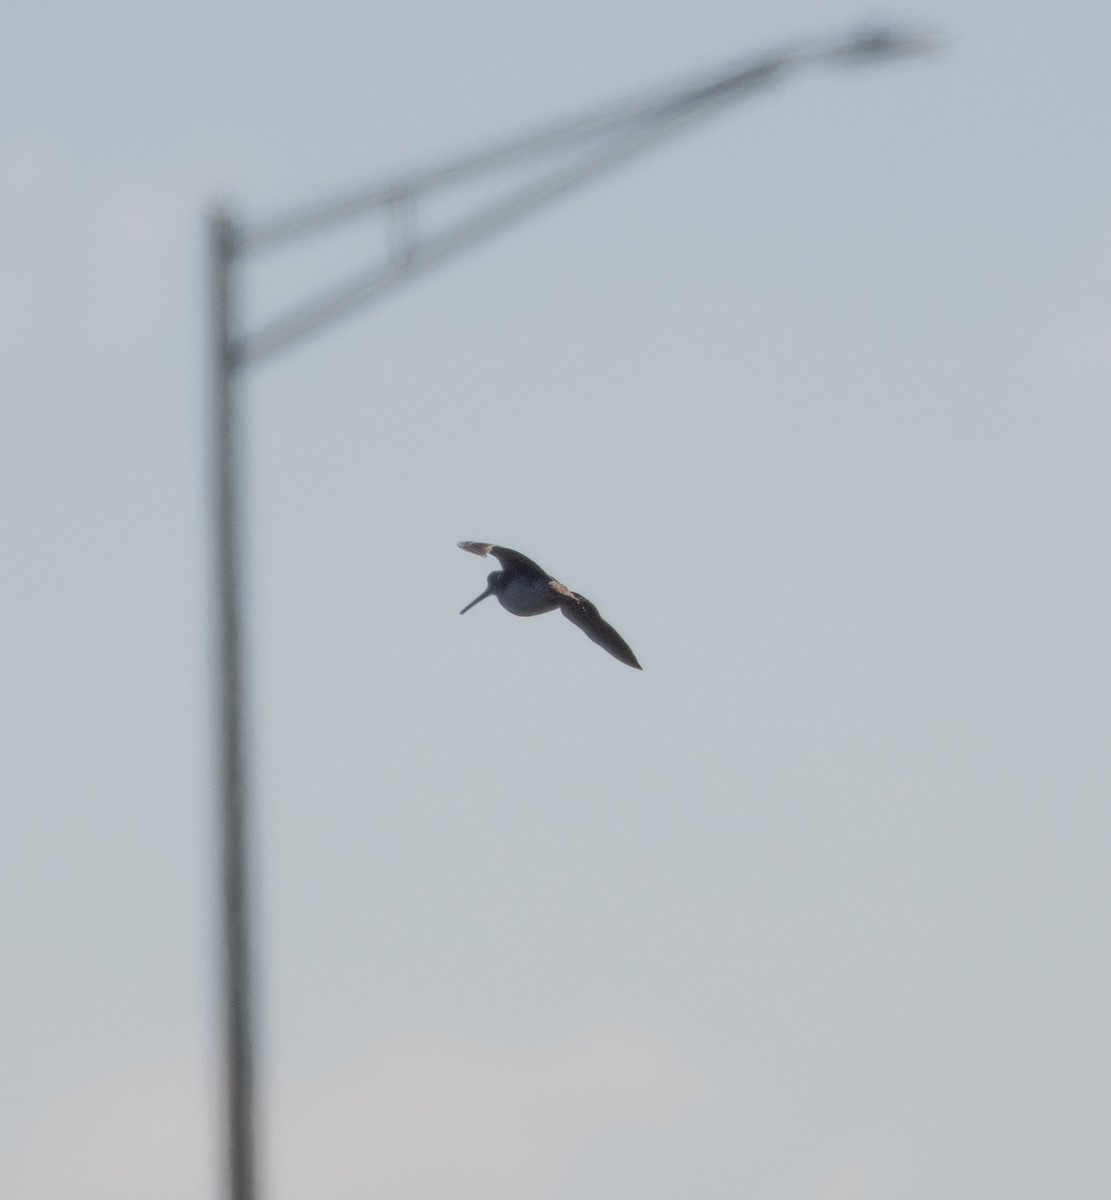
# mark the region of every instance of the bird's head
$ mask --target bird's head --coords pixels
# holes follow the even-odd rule
[[[460,616],[476,605],[482,600],[491,595],[495,595],[499,593],[503,584],[505,573],[502,571],[493,571],[487,577],[487,588],[477,597],[460,611]]]

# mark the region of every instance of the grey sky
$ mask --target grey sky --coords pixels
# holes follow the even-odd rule
[[[808,71],[253,374],[248,387],[252,715],[262,929],[264,1180],[272,1200],[512,1200],[777,1197],[781,1200],[1104,1200],[1111,1190],[1111,972],[1108,964],[1109,614],[1109,11],[1104,3],[931,3],[889,15],[937,25],[955,42],[943,56],[853,72]],[[0,603],[5,749],[0,758],[0,1194],[27,1200],[182,1200],[218,1194],[204,418],[202,211],[220,195],[260,217],[807,33],[845,33],[864,13],[844,6],[663,0],[604,4],[211,4],[9,5],[0,53],[0,209],[7,234],[0,286],[0,538],[8,571]],[[519,621],[489,602],[460,618],[488,568],[454,547],[463,538],[517,547],[595,602],[635,648],[644,673],[623,668],[556,615]],[[343,266],[366,231],[275,262],[251,278],[256,314]]]

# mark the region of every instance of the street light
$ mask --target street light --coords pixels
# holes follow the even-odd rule
[[[799,45],[718,69],[691,83],[640,96],[555,123],[456,160],[250,226],[219,207],[209,215],[212,359],[211,420],[211,494],[215,584],[218,797],[220,818],[227,1177],[227,1200],[253,1200],[256,1194],[247,766],[243,656],[242,520],[240,506],[241,415],[234,384],[244,370],[446,262],[667,137],[676,134],[805,65],[826,63],[856,65],[930,51],[939,45],[933,36],[874,26],[842,40]],[[389,231],[383,259],[250,333],[239,331],[236,307],[237,267],[255,255],[368,215],[383,216]],[[420,201],[445,189],[514,166],[559,156],[559,162],[437,230],[422,233],[418,221]]]

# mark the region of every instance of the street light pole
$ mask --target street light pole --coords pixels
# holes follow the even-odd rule
[[[211,492],[217,643],[217,767],[219,782],[220,863],[223,961],[222,966],[225,1074],[225,1117],[228,1200],[255,1200],[253,1028],[252,1024],[248,812],[244,703],[241,583],[241,512],[240,413],[235,394],[237,367],[234,339],[233,265],[239,233],[227,211],[217,208],[209,217],[212,361],[210,453]]]
[[[716,70],[696,82],[624,101],[498,144],[471,155],[351,195],[302,208],[254,227],[241,226],[222,208],[209,214],[212,362],[210,477],[216,636],[216,734],[219,807],[227,1175],[227,1200],[255,1200],[256,1180],[249,850],[249,794],[245,732],[246,686],[243,658],[242,545],[240,412],[235,385],[243,370],[424,274],[648,148],[807,64],[857,65],[934,50],[939,44],[930,36],[875,27],[839,41],[804,44]],[[384,259],[251,333],[239,332],[235,307],[238,266],[244,258],[371,214],[385,217],[390,234]],[[418,222],[418,201],[455,184],[554,154],[557,161],[529,183],[506,187],[504,195],[437,229],[423,233]]]

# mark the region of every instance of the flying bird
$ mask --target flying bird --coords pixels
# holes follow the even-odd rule
[[[605,621],[591,602],[552,577],[536,563],[519,552],[491,544],[464,541],[458,543],[459,548],[480,556],[493,555],[503,568],[487,575],[487,589],[461,611],[460,616],[489,595],[495,595],[505,609],[517,616],[530,616],[548,612],[557,608],[592,640],[620,661],[638,670],[642,669],[632,650],[616,630]]]

